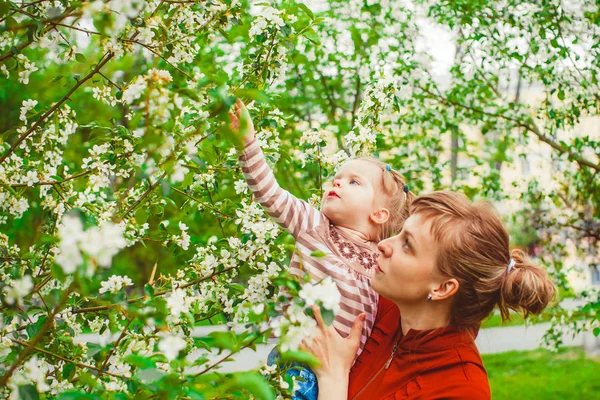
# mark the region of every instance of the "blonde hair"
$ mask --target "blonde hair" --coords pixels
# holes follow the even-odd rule
[[[544,269],[534,264],[523,251],[516,249],[511,251],[509,247],[509,236],[499,216],[490,204],[482,201],[473,203],[464,195],[451,192],[441,191],[417,197],[413,203],[412,212],[432,220],[431,233],[438,245],[437,268],[442,274],[459,282],[459,288],[453,299],[451,309],[451,325],[466,328],[477,328],[497,304],[504,322],[509,318],[509,308],[525,315],[541,313],[553,298],[556,291],[552,281]],[[508,269],[511,259],[515,261],[512,268]]]
[[[382,169],[383,172],[380,186],[384,195],[381,203],[389,210],[389,218],[380,228],[376,240],[380,241],[394,235],[402,230],[405,221],[410,215],[410,208],[415,197],[409,190],[404,176],[376,158],[368,157],[361,157],[359,160],[367,161]],[[405,185],[407,189],[405,192]]]

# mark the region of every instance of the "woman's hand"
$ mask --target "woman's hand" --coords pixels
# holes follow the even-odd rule
[[[252,120],[246,107],[242,101],[238,98],[233,106],[233,111],[229,111],[230,125],[230,129],[232,130],[239,142],[235,146],[241,146],[254,137],[254,128]]]
[[[332,326],[327,326],[322,318],[319,306],[315,305],[313,307],[314,316],[317,323],[317,332],[312,340],[304,341],[301,346],[303,350],[310,352],[316,356],[320,361],[321,365],[313,370],[319,381],[319,399],[346,399],[347,395],[349,373],[359,347],[362,330],[366,316],[365,314],[360,314],[355,320],[349,336],[343,339]]]

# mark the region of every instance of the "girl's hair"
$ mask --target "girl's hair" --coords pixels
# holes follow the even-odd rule
[[[503,321],[509,318],[509,308],[527,315],[541,313],[555,295],[555,288],[545,269],[535,265],[521,249],[509,250],[509,236],[499,216],[489,203],[482,201],[473,203],[464,195],[451,192],[442,191],[416,197],[411,212],[432,220],[431,233],[438,246],[438,251],[436,263],[439,271],[447,277],[454,278],[459,282],[459,288],[453,299],[451,309],[451,325],[469,329],[478,327],[497,305],[501,313]]]
[[[402,229],[405,221],[410,215],[410,208],[415,196],[409,190],[405,191],[405,186],[408,190],[407,182],[403,175],[389,167],[389,166],[376,158],[368,157],[363,157],[358,159],[372,163],[383,170],[381,186],[384,196],[382,196],[383,204],[388,210],[390,214],[388,220],[382,225],[377,238],[377,242],[399,233]]]

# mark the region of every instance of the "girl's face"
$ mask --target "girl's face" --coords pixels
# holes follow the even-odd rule
[[[377,203],[381,201],[381,191],[382,169],[365,160],[350,160],[343,165],[333,179],[331,187],[325,191],[322,203],[322,212],[336,225],[359,230],[368,229],[370,215],[377,210]]]
[[[437,244],[431,233],[431,219],[424,219],[420,214],[413,214],[406,221],[400,234],[381,241],[378,246],[380,254],[372,279],[372,286],[378,293],[398,304],[407,304],[427,301],[428,294],[446,280],[437,270],[436,263],[438,251]]]

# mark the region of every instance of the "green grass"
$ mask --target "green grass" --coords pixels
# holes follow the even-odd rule
[[[558,399],[562,400],[575,399],[600,399],[600,358],[587,358],[581,348],[563,348],[557,354],[543,349],[525,352],[514,351],[482,356],[490,381],[493,400],[512,399]]]

